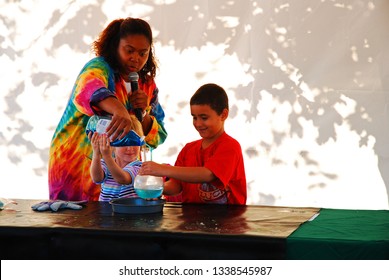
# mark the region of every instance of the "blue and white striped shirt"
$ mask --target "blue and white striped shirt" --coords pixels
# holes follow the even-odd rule
[[[137,175],[142,164],[142,162],[138,160],[132,162],[126,165],[123,170],[129,173],[132,179],[131,183],[127,185],[123,185],[116,182],[109,171],[106,164],[102,158],[101,162],[103,170],[105,174],[105,178],[100,182],[95,182],[101,185],[101,192],[99,197],[99,201],[109,201],[115,198],[121,198],[128,197],[126,198],[134,197],[138,197],[134,189],[133,185],[136,175]]]

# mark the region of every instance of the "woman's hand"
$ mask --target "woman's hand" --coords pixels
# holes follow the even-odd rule
[[[147,108],[148,104],[148,97],[146,93],[143,90],[139,89],[138,89],[129,96],[129,100],[132,105],[132,106],[134,109],[138,109],[138,108],[142,110],[142,112]]]
[[[99,103],[99,108],[104,111],[110,114],[112,118],[110,125],[106,128],[106,133],[111,141],[118,139],[122,139],[130,130],[132,126],[132,120],[127,110],[123,104],[119,102],[116,98],[110,97],[103,100]]]
[[[113,141],[117,139],[122,139],[131,129],[129,128],[133,127],[132,123],[132,119],[130,117],[129,113],[126,111],[122,111],[113,114],[112,119],[110,124],[107,128],[106,133],[111,140]]]

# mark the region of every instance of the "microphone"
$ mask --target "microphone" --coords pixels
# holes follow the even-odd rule
[[[138,81],[139,77],[138,73],[134,72],[131,72],[129,75],[129,79],[131,84],[131,88],[132,92],[134,92],[139,89]],[[135,115],[140,122],[144,121],[143,120],[143,113],[141,108],[135,108],[134,111]]]

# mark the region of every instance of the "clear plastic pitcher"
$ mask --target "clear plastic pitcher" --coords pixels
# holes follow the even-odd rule
[[[88,136],[89,132],[96,132],[100,134],[101,134],[105,133],[107,128],[111,121],[111,118],[107,116],[102,116],[92,115],[88,121],[86,128],[86,133]],[[121,139],[115,139],[113,142],[111,139],[110,145],[115,147],[126,146],[140,146],[145,145],[144,136],[140,137],[135,131],[131,130],[127,135]]]

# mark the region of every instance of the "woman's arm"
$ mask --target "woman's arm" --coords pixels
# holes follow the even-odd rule
[[[167,136],[167,132],[164,126],[164,122],[165,114],[163,109],[160,103],[158,97],[159,93],[158,89],[154,83],[148,84],[150,85],[144,87],[144,91],[149,94],[150,101],[146,109],[146,114],[142,123],[143,128],[145,136],[146,136],[145,141],[151,148],[156,148],[166,140]]]

